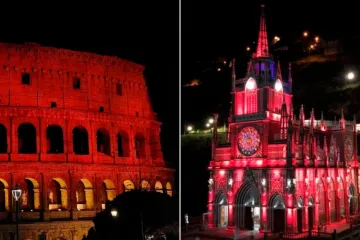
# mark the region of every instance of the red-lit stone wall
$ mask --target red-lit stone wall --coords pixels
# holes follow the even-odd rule
[[[4,146],[0,153],[0,221],[8,221],[8,216],[13,209],[11,189],[17,183],[26,195],[22,197],[20,218],[38,220],[62,219],[67,220],[86,219],[93,216],[104,207],[104,202],[113,198],[127,189],[138,188],[142,184],[146,188],[172,194],[174,171],[167,167],[162,154],[160,140],[160,124],[152,110],[147,88],[143,75],[143,66],[118,58],[41,46],[30,43],[22,45],[8,44],[0,44],[0,145]],[[36,150],[28,152],[26,144],[35,146]],[[57,190],[50,190],[52,180],[56,182]],[[76,149],[74,145],[81,134],[81,142]],[[47,133],[52,126],[59,134]],[[87,198],[85,202],[79,201],[81,193]],[[22,133],[21,127],[25,123],[28,129]],[[77,133],[75,129],[80,129],[82,134]],[[35,132],[31,135],[32,128]]]

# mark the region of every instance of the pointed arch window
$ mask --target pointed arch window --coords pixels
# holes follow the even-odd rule
[[[245,114],[248,114],[255,113],[258,111],[257,106],[257,86],[256,82],[253,78],[249,78],[246,83],[245,86]]]

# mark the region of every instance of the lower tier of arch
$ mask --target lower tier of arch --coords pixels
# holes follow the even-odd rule
[[[93,221],[87,220],[89,221],[65,221],[43,222],[25,224],[21,223],[19,225],[19,240],[37,240],[41,239],[52,240],[82,240],[83,236],[88,234],[89,229],[94,226]],[[16,224],[7,224],[5,225],[0,225],[0,240],[10,240],[12,236],[16,233]]]

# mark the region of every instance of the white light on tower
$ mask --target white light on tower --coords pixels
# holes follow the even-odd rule
[[[348,80],[353,80],[355,78],[355,74],[353,72],[349,72],[346,76]]]

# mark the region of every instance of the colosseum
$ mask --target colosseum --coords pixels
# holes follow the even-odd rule
[[[118,58],[49,47],[44,47],[34,43],[25,43],[24,45],[10,44],[0,44],[0,227],[0,240],[12,239],[16,233],[16,202],[12,196],[11,191],[17,183],[23,191],[19,201],[19,239],[24,240],[46,239],[51,240],[80,240],[93,225],[91,219],[100,211],[105,208],[105,202],[112,199],[122,192],[137,188],[156,191],[171,195],[174,178],[174,172],[163,159],[160,141],[160,123],[151,107],[146,84],[143,75],[143,66]]]

